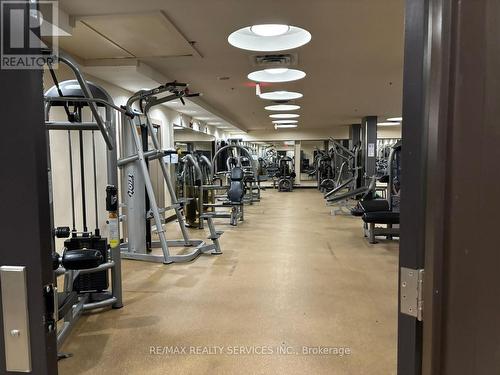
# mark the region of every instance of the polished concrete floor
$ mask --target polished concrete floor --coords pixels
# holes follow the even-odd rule
[[[130,261],[123,261],[124,308],[85,316],[79,322],[63,349],[75,355],[60,362],[60,374],[173,374],[177,375],[218,374],[321,374],[386,375],[395,374],[396,357],[397,282],[398,242],[385,241],[371,246],[362,238],[360,219],[346,216],[331,216],[320,193],[314,189],[302,189],[290,193],[264,192],[262,201],[246,208],[246,221],[235,229],[223,223],[218,228],[226,231],[222,238],[223,255],[201,257],[189,264],[164,265]],[[193,234],[200,237],[200,231],[193,230]]]

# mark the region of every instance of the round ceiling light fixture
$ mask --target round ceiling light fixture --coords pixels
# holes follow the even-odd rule
[[[263,70],[266,71],[264,72],[271,74],[281,74],[285,73],[290,69],[286,68],[268,68]]]
[[[283,104],[278,104],[280,105],[276,105],[266,106],[265,109],[269,111],[290,111],[299,110],[301,107],[299,105]]]
[[[289,119],[293,118],[297,118],[301,116],[298,114],[285,114],[279,113],[281,114],[273,114],[269,115],[270,118],[279,119],[285,119],[289,118]]]
[[[253,72],[248,75],[248,79],[257,82],[268,82],[272,83],[283,82],[287,82],[294,81],[302,79],[306,76],[306,73],[300,70],[295,69],[281,68],[273,68],[271,69],[266,69]]]
[[[295,128],[299,126],[296,124],[275,124],[274,127],[275,129],[284,128]]]
[[[272,91],[274,92],[270,92],[262,93],[260,96],[261,99],[279,101],[284,101],[298,99],[303,97],[303,94],[297,92],[281,91]]]
[[[298,123],[298,120],[276,120],[271,122],[274,124],[294,124]]]
[[[287,50],[297,48],[306,44],[311,40],[312,36],[308,31],[299,27],[280,24],[260,24],[242,28],[230,34],[228,38],[228,42],[235,47],[246,50],[266,52],[279,51]]]
[[[251,32],[259,36],[266,37],[280,36],[286,33],[290,30],[290,26],[281,24],[261,24],[259,25],[254,25],[250,27]]]

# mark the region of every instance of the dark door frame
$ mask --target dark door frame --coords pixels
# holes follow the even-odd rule
[[[43,91],[42,70],[0,70],[0,97],[2,134],[0,138],[0,158],[2,162],[0,182],[0,236],[2,240],[0,252],[0,266],[26,266],[26,284],[29,336],[32,373],[39,375],[57,375],[57,352],[56,335],[50,313],[53,301],[44,296],[44,287],[53,284],[51,232],[46,130],[44,124]],[[3,312],[0,308],[0,374],[15,374],[6,370]],[[3,22],[2,36],[8,35],[8,29]],[[5,0],[0,0],[1,7]],[[0,304],[7,302],[0,299]]]
[[[426,195],[426,187],[424,183],[426,172],[426,140],[427,136],[425,108],[426,104],[426,87],[427,79],[426,65],[427,21],[429,0],[405,0],[405,41],[404,58],[403,113],[402,136],[403,142],[402,153],[400,229],[400,250],[399,267],[417,270],[424,268],[425,232],[426,212],[424,204]],[[422,359],[422,323],[413,317],[399,312],[398,321],[398,375],[420,375]]]

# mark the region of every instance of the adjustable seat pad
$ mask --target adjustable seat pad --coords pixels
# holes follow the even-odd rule
[[[230,177],[230,186],[228,190],[228,198],[230,202],[241,202],[244,196],[244,190],[242,181],[244,176],[244,173],[241,167],[235,167],[231,170]]]

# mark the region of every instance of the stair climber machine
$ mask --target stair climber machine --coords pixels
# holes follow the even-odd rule
[[[61,55],[52,59],[66,65],[74,74],[76,79],[59,82],[52,65],[47,66],[54,84],[44,95],[45,109],[45,126],[47,130],[48,168],[50,186],[49,191],[51,217],[54,284],[45,287],[45,298],[54,300],[54,307],[46,321],[48,328],[57,332],[57,343],[60,348],[79,318],[83,313],[111,307],[117,309],[123,307],[122,298],[121,267],[119,243],[120,237],[118,221],[118,193],[117,160],[115,111],[122,112],[126,116],[126,111],[114,105],[110,96],[102,87],[84,80],[80,71],[76,64],[68,58]],[[69,175],[68,183],[71,196],[71,208],[72,226],[55,226],[55,205],[61,211],[60,207],[66,203],[59,199],[53,200],[53,187],[54,175],[59,176],[61,167],[56,175],[52,167],[50,153],[50,135],[53,132],[67,132],[69,167],[64,170]],[[88,229],[87,206],[88,193],[86,181],[89,174],[93,180],[93,187],[95,227],[93,231]],[[103,168],[96,159],[96,141],[102,142],[101,138],[106,145],[106,164]],[[100,195],[97,178],[97,170],[106,170],[107,184]],[[105,195],[106,221],[99,214],[99,197]],[[77,224],[76,203],[78,188],[80,189],[81,215]],[[53,121],[54,117],[61,115],[55,108],[63,108],[66,121]],[[86,165],[85,150],[92,150],[92,166]],[[102,234],[100,227],[105,221],[107,225],[107,238]],[[64,282],[59,291],[56,285],[58,277],[64,278]],[[57,246],[64,239],[63,252],[56,252]],[[75,154],[78,161],[77,167],[78,173],[75,173]],[[67,358],[70,354],[60,354],[59,358]],[[79,146],[75,151],[74,142]],[[74,137],[76,132],[76,143]]]
[[[192,261],[201,254],[208,254],[217,255],[222,254],[219,241],[222,232],[216,231],[211,213],[201,214],[201,220],[207,222],[210,232],[208,239],[213,243],[206,244],[204,240],[190,238],[186,228],[182,210],[183,206],[186,202],[178,199],[171,178],[166,156],[178,153],[174,150],[162,150],[150,117],[150,110],[155,106],[178,99],[184,104],[184,98],[200,95],[190,93],[186,83],[171,82],[150,90],[140,90],[129,98],[125,107],[126,113],[134,113],[133,117],[123,116],[122,123],[122,154],[118,164],[122,171],[123,186],[127,187],[123,195],[124,199],[124,204],[127,240],[121,247],[121,258],[163,263],[167,264]],[[154,192],[148,167],[148,161],[158,159],[170,200],[170,206],[159,208]],[[183,239],[175,240],[168,240],[165,225],[165,216],[168,211],[174,211]],[[143,138],[150,137],[153,145],[153,149],[145,149],[140,134]],[[159,240],[152,240],[152,222],[154,222]],[[171,248],[179,247],[185,249],[180,253],[171,255]],[[152,253],[154,248],[161,248],[162,255]],[[133,110],[134,105],[140,109]]]

